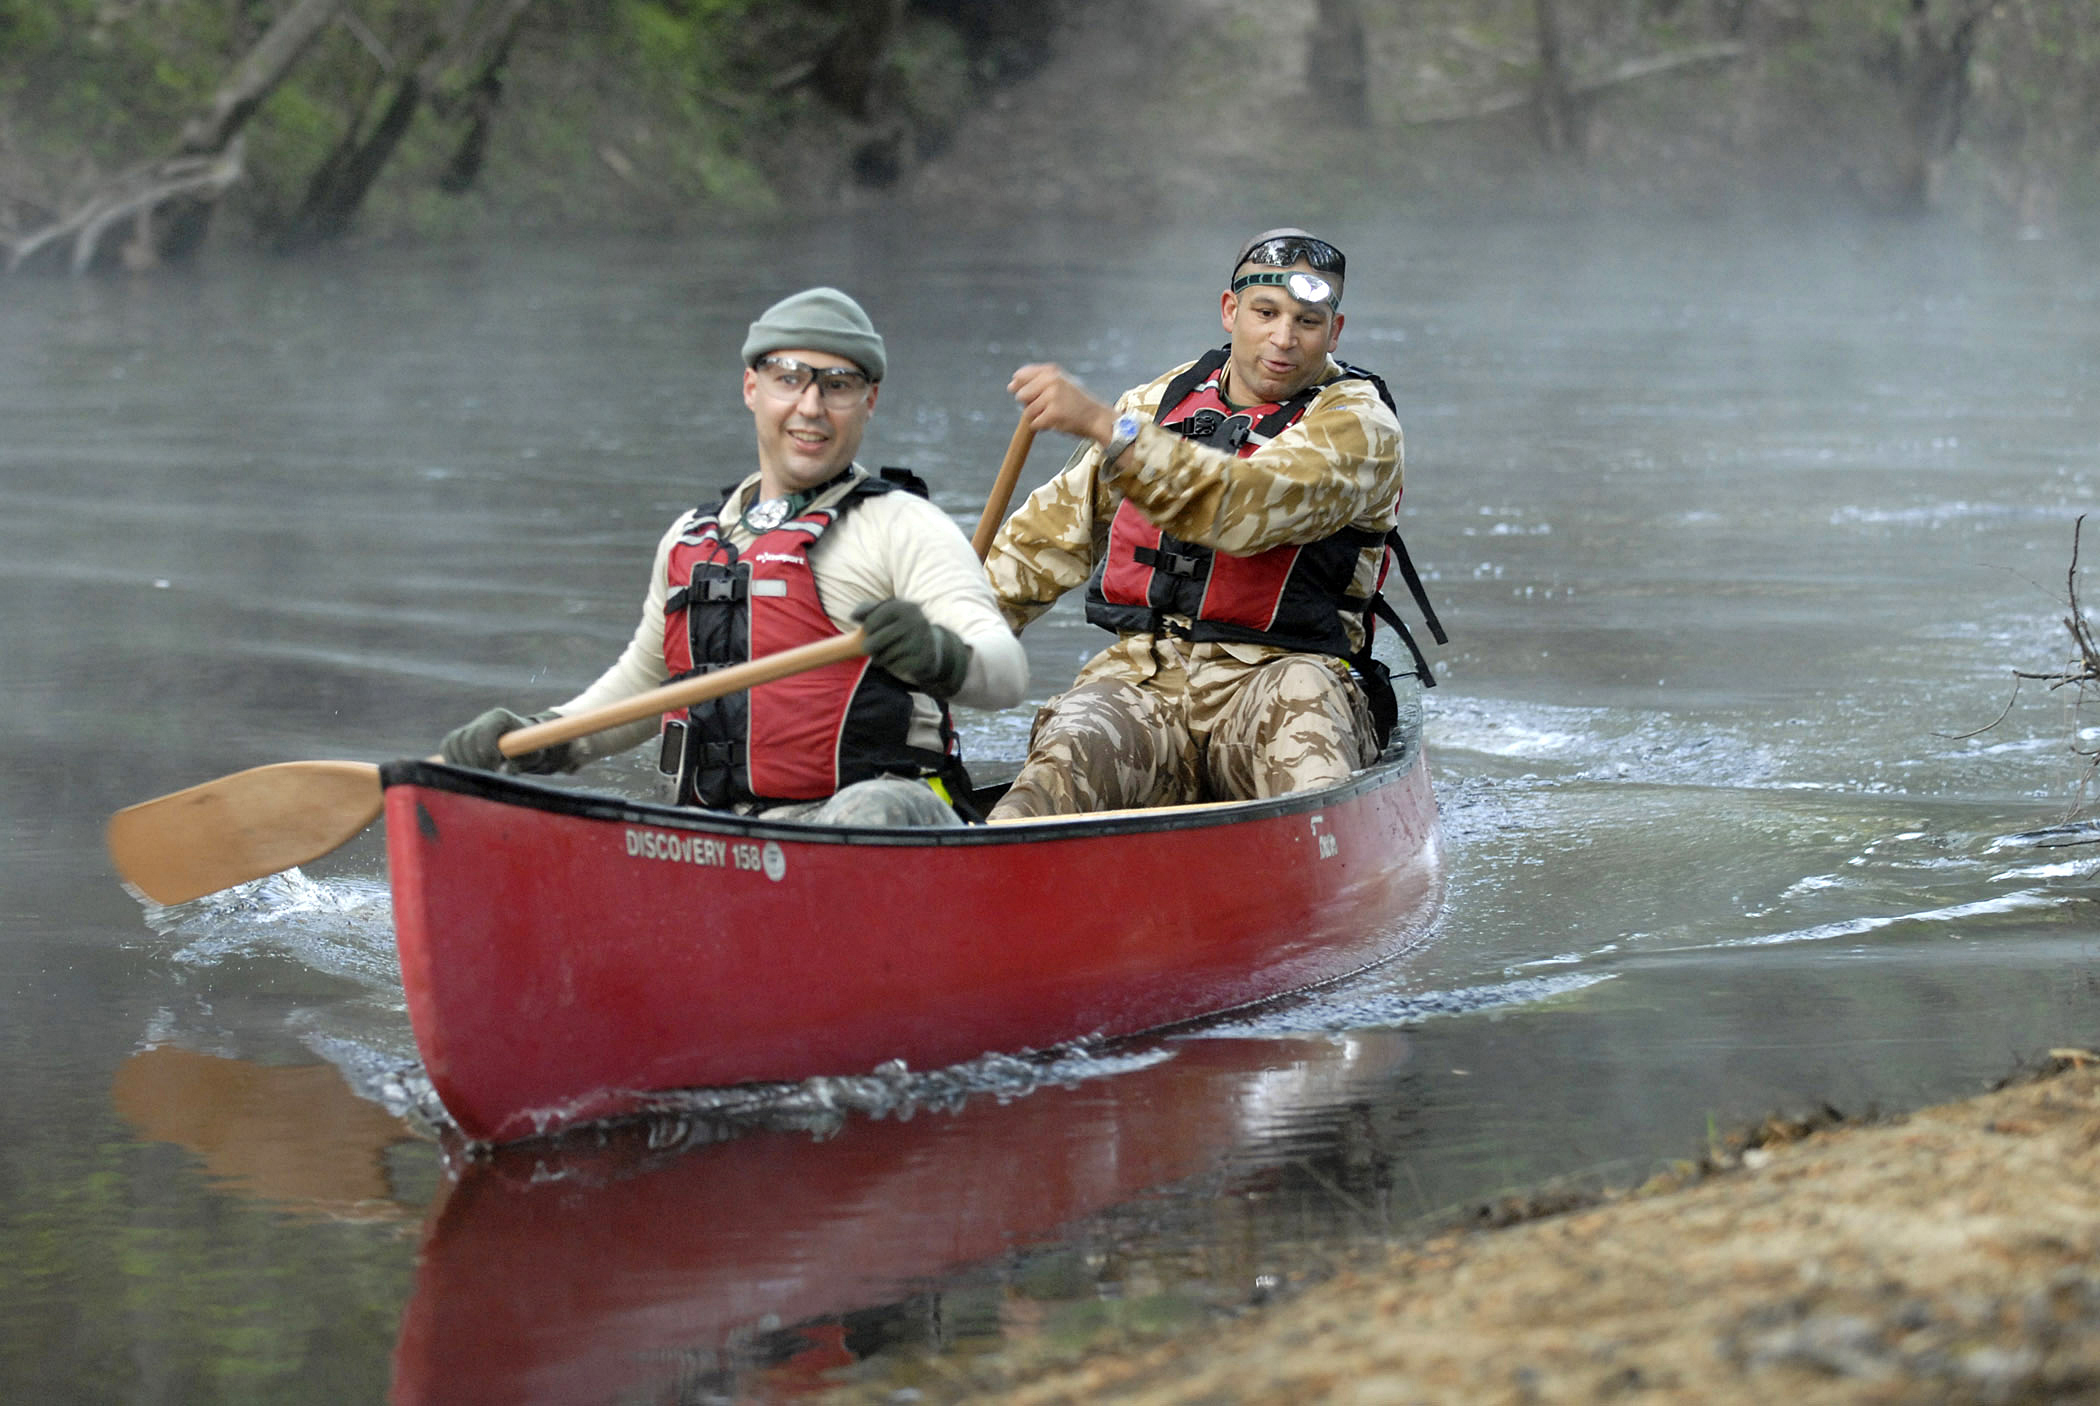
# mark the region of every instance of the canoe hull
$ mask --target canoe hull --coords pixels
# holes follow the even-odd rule
[[[1426,768],[1417,749],[1331,791],[1238,805],[946,831],[876,831],[762,822],[630,802],[429,763],[397,763],[383,771],[398,945],[411,1017],[429,1077],[461,1131],[474,1141],[507,1142],[646,1107],[652,1091],[862,1073],[889,1059],[931,1069],[980,1056],[1136,1033],[1331,980],[1395,954],[1427,930],[1441,895],[1440,843]]]

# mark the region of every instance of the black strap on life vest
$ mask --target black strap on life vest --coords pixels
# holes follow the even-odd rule
[[[1266,439],[1273,438],[1292,423],[1322,390],[1342,380],[1361,379],[1370,383],[1383,403],[1398,417],[1397,404],[1386,382],[1374,372],[1348,363],[1337,361],[1341,374],[1332,379],[1306,387],[1253,427],[1253,431]],[[1228,345],[1210,350],[1168,384],[1159,403],[1159,414],[1170,414],[1196,389],[1223,367],[1231,350]]]
[[[879,477],[866,480],[844,499],[825,510],[834,520],[845,510],[848,501],[889,491],[902,490],[930,501],[930,489],[925,480],[907,467],[883,466],[879,471]],[[709,602],[742,600],[748,593],[748,579],[740,575],[733,578],[713,578],[701,583],[701,600]],[[718,534],[720,515],[740,485],[732,484],[722,488],[715,502],[700,509],[700,521],[716,522]],[[688,585],[670,593],[664,606],[667,614],[683,608],[693,599],[694,586]],[[734,564],[738,554],[725,535],[721,533],[721,546],[728,555],[728,564]],[[836,482],[836,478],[815,491],[819,497]]]
[[[1193,392],[1222,368],[1229,356],[1230,344],[1209,351],[1169,383],[1159,403],[1159,415],[1169,415]],[[1297,420],[1328,382],[1306,387],[1260,421],[1248,427],[1248,437],[1259,436],[1264,442],[1275,437]],[[1239,443],[1213,446],[1237,453]],[[1162,428],[1174,428],[1174,422],[1162,422]]]

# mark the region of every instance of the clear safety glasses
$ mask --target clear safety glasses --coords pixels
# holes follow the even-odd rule
[[[792,358],[766,355],[753,366],[760,385],[780,401],[798,401],[812,383],[817,384],[821,401],[826,408],[841,411],[855,408],[864,401],[871,383],[865,372],[850,366],[812,367]]]

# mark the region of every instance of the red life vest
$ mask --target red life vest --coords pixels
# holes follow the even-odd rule
[[[707,807],[822,799],[855,782],[886,774],[917,776],[955,773],[954,737],[946,709],[941,708],[942,753],[909,745],[915,694],[865,657],[836,663],[666,715],[662,770],[676,779],[676,802]],[[863,477],[847,494],[766,531],[741,552],[728,542],[719,523],[720,506],[694,510],[668,556],[664,657],[673,681],[840,634],[825,609],[809,558],[825,532],[861,501],[900,486],[886,469],[884,479]]]
[[[1086,614],[1090,622],[1120,633],[1178,633],[1194,640],[1255,643],[1342,657],[1352,653],[1344,616],[1366,617],[1373,599],[1352,592],[1359,561],[1366,550],[1381,553],[1380,585],[1387,534],[1349,527],[1312,543],[1285,545],[1241,557],[1165,534],[1126,498],[1112,520],[1108,548],[1087,589]],[[1235,408],[1225,401],[1219,388],[1229,349],[1219,347],[1172,381],[1161,401],[1160,427],[1248,458],[1297,421],[1328,382],[1307,388],[1287,402]],[[1391,402],[1378,378],[1350,367],[1340,379],[1369,378]]]

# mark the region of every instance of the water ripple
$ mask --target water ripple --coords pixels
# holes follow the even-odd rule
[[[2059,908],[2073,901],[2069,896],[2028,889],[1994,898],[1898,914],[1865,916],[1781,932],[1726,939],[1681,950],[1744,948],[1821,941],[1856,936],[1909,923],[1945,923],[2018,912]]]

